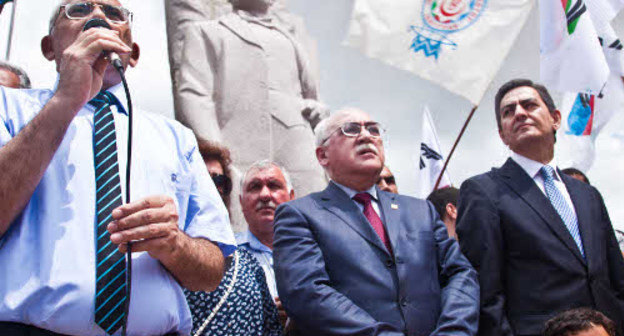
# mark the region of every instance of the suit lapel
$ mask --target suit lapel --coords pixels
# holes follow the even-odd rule
[[[349,198],[347,194],[332,182],[330,182],[327,188],[321,193],[321,206],[338,217],[366,240],[370,243],[386,253],[388,253],[381,240],[368,221],[354,202],[354,201]]]
[[[530,207],[534,209],[556,235],[584,265],[585,261],[572,237],[563,221],[550,202],[537,186],[532,178],[516,163],[512,159],[508,159],[507,161],[499,171],[505,183],[521,197]]]
[[[230,30],[235,34],[245,41],[258,47],[262,49],[262,47],[257,41],[253,33],[246,22],[235,13],[231,13],[230,15],[227,15],[220,19],[219,22]]]
[[[392,205],[399,205],[396,202],[396,194],[389,193],[383,192],[377,188],[377,193],[381,206],[383,222],[386,231],[393,251],[396,251],[396,245],[399,240],[401,228],[400,221],[400,209],[397,207],[393,208]]]
[[[589,268],[590,264],[590,258],[592,255],[593,249],[592,228],[591,230],[592,222],[591,213],[587,197],[582,197],[586,195],[585,191],[576,183],[572,183],[572,178],[560,172],[559,173],[567,189],[575,209],[578,222],[579,230],[585,254],[585,259],[587,262]]]

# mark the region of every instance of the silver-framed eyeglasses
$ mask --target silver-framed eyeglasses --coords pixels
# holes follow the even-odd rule
[[[115,24],[131,23],[132,21],[133,13],[124,7],[105,4],[100,4],[92,2],[84,2],[80,3],[67,4],[60,6],[60,9],[64,11],[67,18],[77,20],[88,17],[95,9],[97,5],[107,18]]]
[[[339,130],[346,136],[351,137],[357,137],[362,131],[364,128],[369,133],[371,137],[376,138],[380,138],[384,136],[385,131],[381,124],[377,122],[371,121],[369,122],[348,122],[343,124],[338,128],[331,132],[323,142],[327,141],[333,134]]]

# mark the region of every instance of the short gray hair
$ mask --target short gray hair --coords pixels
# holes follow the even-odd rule
[[[317,125],[314,130],[315,136],[315,143],[317,147],[320,147],[329,139],[333,132],[335,132],[340,125],[338,125],[338,121],[344,117],[354,112],[358,112],[363,113],[363,111],[359,109],[351,107],[345,107],[336,112],[332,114],[328,117],[320,121]]]
[[[24,70],[17,66],[3,61],[0,61],[0,69],[6,70],[13,73],[18,77],[19,81],[19,88],[22,89],[30,89],[31,87],[31,82],[27,74]]]
[[[282,173],[286,182],[286,186],[289,192],[293,191],[293,187],[290,176],[286,169],[282,166],[272,161],[267,159],[263,159],[255,162],[248,168],[240,181],[240,185],[241,195],[244,194],[244,186],[246,181],[249,174],[252,170],[257,170],[261,171],[269,169],[275,167],[279,169]]]

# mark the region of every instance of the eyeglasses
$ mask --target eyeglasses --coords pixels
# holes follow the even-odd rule
[[[377,183],[377,184],[381,183],[382,179],[387,185],[394,185],[396,183],[395,178],[395,177],[391,175],[392,176],[380,177],[379,179]]]
[[[357,137],[362,131],[363,128],[374,138],[381,138],[384,133],[383,127],[378,123],[373,121],[361,123],[357,122],[347,122],[342,125],[337,129],[332,132],[325,138],[323,142],[327,141],[336,131],[341,130],[344,135],[350,137]]]
[[[64,10],[67,18],[76,20],[85,18],[91,14],[95,9],[96,6],[100,8],[107,18],[114,23],[120,24],[130,22],[132,21],[133,13],[123,7],[105,4],[98,4],[91,2],[85,2],[81,3],[78,3],[63,5],[59,7]]]
[[[232,183],[231,179],[227,176],[222,174],[211,174],[211,177],[213,181],[219,192],[226,196],[230,194],[232,190]]]

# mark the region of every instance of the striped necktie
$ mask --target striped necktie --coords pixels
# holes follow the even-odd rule
[[[88,103],[95,107],[93,144],[96,187],[96,276],[95,321],[107,334],[112,334],[124,324],[124,303],[126,299],[126,285],[125,278],[126,266],[125,257],[110,240],[110,235],[106,228],[112,220],[112,211],[122,204],[116,141],[115,125],[110,105],[118,103],[115,97],[107,91],[102,91]]]
[[[584,250],[579,230],[577,217],[574,212],[570,207],[561,192],[554,184],[554,176],[555,170],[551,166],[545,165],[539,170],[544,180],[544,185],[547,196],[555,209],[560,216],[575,242],[580,251],[581,255],[585,258]]]

